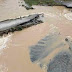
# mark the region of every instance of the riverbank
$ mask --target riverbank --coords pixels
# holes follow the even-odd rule
[[[19,6],[25,7],[27,10],[34,9],[32,6],[32,5],[43,6],[64,6],[68,8],[72,8],[72,1],[70,0],[40,0],[34,1],[36,0],[29,0],[31,1],[27,0],[22,0],[18,2],[19,4]]]
[[[72,1],[70,0],[24,0],[27,4],[31,6],[34,5],[49,6],[64,6],[72,8]]]
[[[54,5],[61,5],[57,3],[53,0],[24,0],[25,2],[31,6],[34,5],[46,5],[44,6],[51,5],[49,6]]]
[[[25,2],[31,6],[34,5],[44,5],[51,6],[55,5],[53,6],[58,5],[63,5],[61,3],[62,1],[66,2],[67,1],[72,1],[70,0],[24,0]]]

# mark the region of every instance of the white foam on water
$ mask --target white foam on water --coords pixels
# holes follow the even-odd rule
[[[64,17],[69,20],[72,20],[72,13],[66,13],[68,14],[64,14]]]
[[[56,15],[51,13],[46,13],[48,14],[44,13],[44,15],[52,17],[56,17]]]
[[[0,72],[8,72],[8,69],[5,64],[1,64],[0,67]]]
[[[1,51],[6,48],[7,44],[7,43],[12,35],[11,33],[10,35],[9,35],[5,37],[3,36],[4,37],[0,37],[0,53],[1,55]]]
[[[59,33],[59,31],[58,27],[54,26],[56,25],[51,24],[50,27],[50,33],[56,33],[54,32]]]

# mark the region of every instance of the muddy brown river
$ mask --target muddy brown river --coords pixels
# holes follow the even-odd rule
[[[57,28],[61,34],[62,38],[64,38],[66,36],[72,36],[72,11],[71,13],[70,9],[68,9],[62,6],[51,6],[53,7],[49,6],[32,6],[36,9],[32,10],[27,10],[23,7],[19,6],[22,5],[19,3],[23,0],[0,0],[0,21],[8,19],[17,18],[17,17],[24,16],[36,13],[44,13],[44,23],[34,26],[28,28],[18,32],[14,32],[12,35],[12,33],[7,35],[8,36],[4,36],[0,38],[0,72],[45,72],[45,69],[41,69],[39,66],[39,65],[32,63],[30,59],[29,50],[29,46],[36,44],[37,42],[48,34],[51,29],[52,28],[57,27]],[[68,47],[68,45],[65,46]]]

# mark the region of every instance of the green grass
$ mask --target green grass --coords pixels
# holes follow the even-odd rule
[[[52,0],[24,0],[27,4],[32,5],[39,5],[37,4],[42,5],[46,5],[57,4]]]
[[[31,6],[34,5],[62,5],[57,3],[53,0],[24,0],[25,2]],[[64,1],[72,1],[70,0],[61,0]]]

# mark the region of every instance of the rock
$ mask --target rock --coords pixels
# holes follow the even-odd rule
[[[55,2],[61,5],[65,6],[69,8],[72,8],[72,1],[68,1],[60,0],[55,0]]]
[[[62,4],[69,8],[72,8],[72,1],[64,1],[66,2],[62,2]]]

